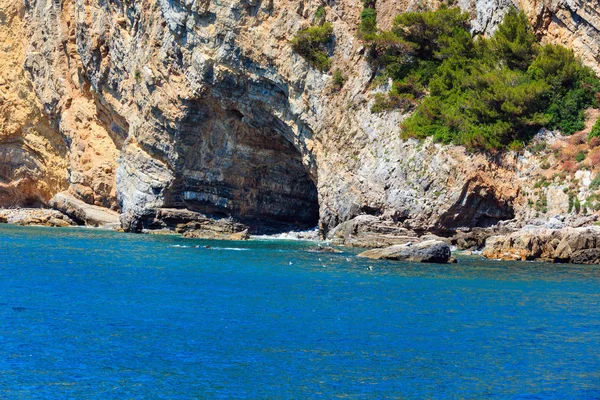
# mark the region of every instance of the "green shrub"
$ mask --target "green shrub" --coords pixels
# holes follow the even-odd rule
[[[539,141],[533,143],[529,145],[528,149],[532,154],[536,155],[545,152],[547,148],[547,143],[544,141]]]
[[[600,81],[589,68],[583,66],[570,50],[560,46],[548,45],[540,46],[525,15],[511,10],[492,37],[473,39],[470,33],[469,16],[458,9],[443,6],[435,11],[404,13],[395,18],[393,30],[370,35],[369,59],[379,75],[378,82],[391,78],[394,83],[387,102],[379,96],[374,107],[378,113],[396,105],[406,109],[408,103],[417,111],[403,122],[403,136],[421,138],[432,136],[439,141],[464,145],[471,149],[519,149],[542,127],[557,128],[568,135],[584,127],[584,110],[596,103],[596,95],[600,90]],[[412,102],[406,102],[408,95]]]
[[[314,67],[324,71],[330,70],[330,60],[328,54],[328,50],[327,46],[331,43],[333,36],[333,28],[331,24],[327,22],[320,26],[312,26],[306,29],[300,30],[291,41],[292,46],[295,51],[302,56]]]
[[[568,212],[569,214],[572,213],[574,206],[574,198],[573,194],[569,194],[568,203]]]
[[[577,198],[579,197],[574,197],[574,209],[577,215],[578,214],[579,214],[581,210],[581,204],[579,199]]]
[[[577,162],[581,162],[585,160],[586,156],[586,152],[584,151],[579,151],[576,155],[576,160]]]
[[[364,8],[361,13],[360,18],[360,22],[358,30],[359,37],[368,40],[374,39],[377,32],[377,14],[375,8]]]
[[[593,127],[588,136],[588,140],[590,140],[595,137],[600,137],[600,117],[595,123]]]
[[[397,109],[401,109],[407,111],[412,109],[415,105],[416,101],[413,95],[406,93],[399,94],[397,93],[393,93],[387,96],[381,93],[375,95],[374,103],[371,108],[371,113],[377,113],[389,111]]]
[[[600,187],[600,172],[592,181],[590,184],[589,188],[592,190],[596,190],[597,189]]]
[[[498,26],[498,28],[490,41],[490,47],[497,57],[504,61],[509,68],[523,71],[527,70],[529,66],[534,59],[536,50],[537,40],[525,14],[517,12],[515,9],[511,8],[505,17],[503,23]]]
[[[325,20],[326,12],[325,14],[325,9],[323,6],[319,6],[316,11],[314,18],[315,23],[318,24],[322,24]]]
[[[333,82],[335,87],[341,88],[343,87],[346,81],[346,78],[342,73],[340,69],[336,69],[333,75]]]
[[[548,203],[547,202],[547,198],[546,194],[542,193],[539,197],[535,204],[535,210],[543,213],[547,213],[547,207]]]

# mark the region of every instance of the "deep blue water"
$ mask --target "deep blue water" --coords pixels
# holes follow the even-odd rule
[[[600,398],[600,267],[492,262],[469,257],[449,266],[394,263],[357,259],[352,251],[342,254],[308,253],[311,243],[278,241],[214,242],[79,229],[22,228],[0,225],[0,398],[149,399],[223,398],[280,399],[325,398]]]

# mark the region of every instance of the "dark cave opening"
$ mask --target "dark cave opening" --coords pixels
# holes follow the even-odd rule
[[[513,219],[515,215],[512,205],[508,202],[500,200],[491,188],[476,186],[469,191],[469,185],[465,185],[460,199],[445,213],[440,218],[439,225],[440,229],[455,229],[461,227],[478,228],[488,228],[494,226],[500,221]]]
[[[270,234],[317,227],[319,219],[319,208],[316,181],[303,162],[303,154],[291,144],[273,123],[249,123],[241,112],[229,110],[222,112],[208,111],[206,106],[197,106],[197,117],[202,123],[195,123],[194,113],[188,110],[189,123],[179,124],[182,145],[179,152],[184,163],[179,168],[175,185],[171,189],[173,205],[219,218],[230,217],[248,226],[252,234]]]

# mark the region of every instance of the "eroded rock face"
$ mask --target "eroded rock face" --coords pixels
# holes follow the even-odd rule
[[[506,236],[496,236],[488,238],[483,252],[483,256],[490,259],[511,260],[539,260],[553,262],[559,262],[585,264],[600,264],[600,227],[594,226],[592,227],[553,229],[546,228],[528,227]]]
[[[374,93],[369,87],[374,73],[365,59],[363,46],[355,34],[363,1],[343,0],[325,6],[326,19],[333,24],[335,39],[331,48],[332,70],[341,69],[347,79],[343,89],[334,89],[331,76],[314,69],[290,47],[289,41],[298,30],[311,24],[321,1],[161,0],[154,2],[105,2],[78,0],[26,0],[24,4],[1,0],[0,35],[9,68],[0,70],[2,94],[17,100],[0,104],[0,205],[46,204],[53,195],[62,191],[87,204],[119,210],[124,229],[137,231],[154,227],[171,229],[204,217],[233,218],[252,232],[272,232],[320,225],[324,233],[349,239],[337,226],[365,214],[378,218],[378,226],[403,232],[452,229],[464,226],[487,227],[503,220],[531,214],[522,192],[533,185],[538,158],[512,155],[494,156],[468,154],[462,148],[400,139],[399,125],[406,116],[400,113],[372,114],[370,108]],[[527,12],[544,40],[570,45],[596,69],[600,40],[595,8],[586,2],[529,0],[516,4]],[[508,0],[461,0],[457,4],[473,13],[475,31],[490,34],[513,2]],[[389,27],[394,14],[436,2],[378,0],[380,27]],[[560,198],[552,212],[567,208],[567,197]]]
[[[35,207],[47,202],[54,194],[66,187],[67,159],[67,146],[55,128],[50,118],[41,111],[24,66],[27,52],[26,31],[24,23],[25,9],[22,2],[7,0],[0,0],[0,207]]]

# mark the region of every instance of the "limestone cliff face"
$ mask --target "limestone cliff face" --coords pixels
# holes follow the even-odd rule
[[[67,147],[61,137],[54,128],[50,119],[41,111],[30,82],[23,68],[27,46],[24,22],[24,6],[10,0],[1,0],[0,5],[0,206],[6,207],[28,205],[38,205],[49,200],[56,192],[65,188]]]
[[[373,95],[369,84],[374,75],[364,57],[364,48],[355,33],[363,1],[169,0],[102,2],[93,0],[26,0],[16,5],[10,0],[0,0],[0,51],[7,55],[0,61],[12,67],[0,69],[0,151],[0,206],[46,201],[62,190],[88,203],[121,210],[124,227],[136,231],[151,226],[162,209],[183,208],[216,216],[233,216],[256,231],[320,225],[325,231],[359,214],[373,214],[404,223],[408,227],[422,230],[466,226],[488,226],[500,220],[530,213],[524,193],[531,184],[539,161],[533,156],[506,155],[494,158],[467,154],[462,148],[400,139],[399,124],[405,116],[399,113],[373,114],[369,111]],[[543,39],[572,46],[590,66],[598,69],[598,7],[587,2],[530,0],[515,4],[526,11]],[[331,76],[310,67],[290,46],[289,41],[298,30],[311,24],[318,7],[323,5],[336,37],[331,49],[333,68],[343,70],[347,80],[342,90],[334,89]],[[476,30],[489,34],[513,4],[510,0],[461,0],[458,5],[472,12]],[[396,0],[377,0],[381,27],[387,27],[396,13],[414,9],[424,2]],[[555,209],[567,208],[567,199],[559,200]]]

